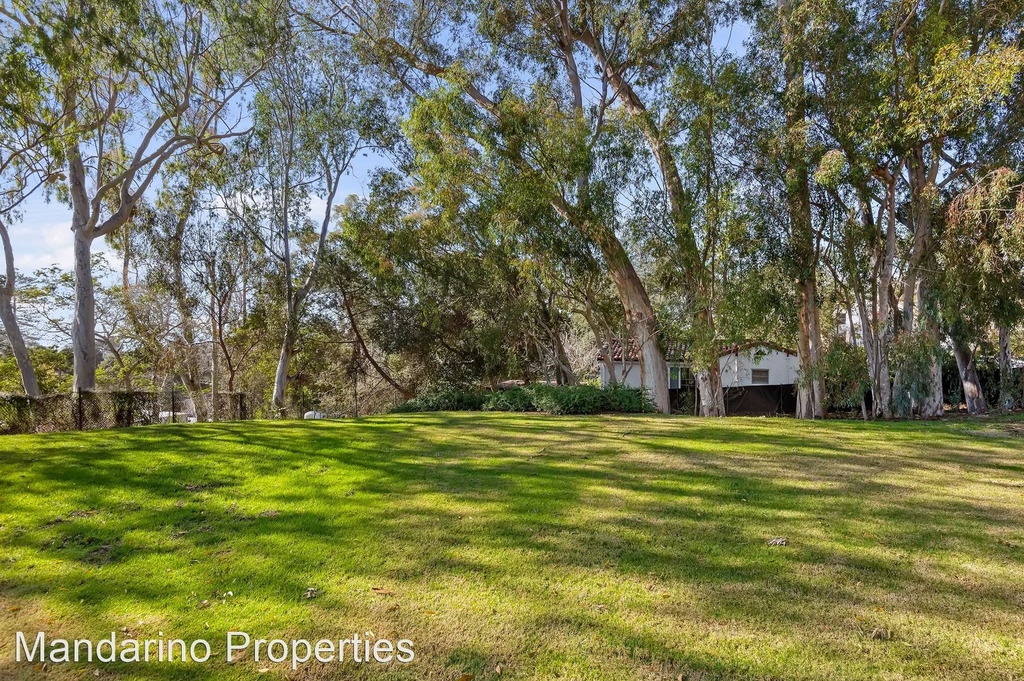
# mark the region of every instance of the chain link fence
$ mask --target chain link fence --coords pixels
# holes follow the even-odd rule
[[[130,391],[86,392],[53,395],[37,398],[15,395],[0,395],[0,434],[21,434],[103,429],[150,425],[156,423],[178,423],[209,420],[209,414],[198,408],[184,390],[176,389],[158,392]],[[253,418],[249,397],[243,393],[222,393],[217,396],[217,420],[247,420]]]

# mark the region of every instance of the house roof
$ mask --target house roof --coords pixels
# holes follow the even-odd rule
[[[611,341],[611,353],[613,361],[620,362],[624,361],[629,362],[639,362],[639,357],[638,348],[635,340],[629,339],[627,343],[623,343],[622,339],[616,338]],[[687,346],[680,343],[667,343],[665,349],[665,356],[667,361],[674,362],[684,362]],[[602,351],[607,351],[608,345],[602,346]],[[602,353],[598,353],[597,360],[600,361]]]
[[[722,348],[719,355],[736,354],[747,350],[759,348],[766,348],[792,356],[797,356],[797,351],[771,342],[761,341],[747,341],[747,342],[736,344]]]
[[[747,342],[723,346],[720,350],[720,356],[740,353],[752,349],[763,347],[793,356],[797,355],[796,351],[784,347],[770,342],[758,341],[747,341]],[[612,360],[616,362],[639,362],[639,356],[635,340],[630,339],[627,344],[621,339],[616,338],[611,341],[611,350]],[[666,362],[682,362],[686,361],[687,346],[677,342],[669,342],[664,345]],[[601,361],[601,353],[597,353],[597,361]],[[604,345],[601,350],[606,350],[608,346]]]

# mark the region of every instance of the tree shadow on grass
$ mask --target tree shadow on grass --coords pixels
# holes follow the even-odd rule
[[[912,667],[932,658],[977,679],[1006,666],[983,652],[919,636],[912,621],[942,622],[984,615],[998,634],[1021,619],[1007,578],[958,580],[949,562],[960,555],[1021,568],[1020,548],[997,538],[1024,525],[1020,508],[977,494],[992,485],[979,479],[1018,474],[1010,452],[998,442],[975,443],[940,428],[788,424],[646,419],[568,419],[558,428],[544,418],[435,414],[327,423],[176,426],[35,439],[8,464],[24,486],[4,512],[25,523],[20,532],[0,538],[26,562],[45,564],[45,569],[7,569],[0,588],[3,598],[38,600],[102,628],[124,621],[123,610],[158,612],[178,631],[201,635],[199,620],[244,615],[252,627],[301,630],[302,623],[321,627],[338,611],[410,629],[426,638],[431,674],[461,667],[485,677],[494,659],[507,656],[524,677],[536,677],[534,658],[572,670],[573,659],[606,668],[605,679],[624,666],[720,678],[786,677],[786,658],[764,659],[730,650],[730,641],[769,638],[848,669],[850,676],[873,674],[880,663]],[[452,579],[508,603],[519,600],[532,606],[499,626],[515,628],[519,641],[512,649],[470,633],[433,634],[442,628],[368,594],[370,585],[382,584],[417,603],[416,591],[442,596]],[[140,678],[245,677],[223,665],[177,670],[155,666],[130,670]],[[366,669],[338,668],[339,678],[421,678],[423,669]],[[904,626],[917,653],[908,659],[888,640],[871,639],[875,629]],[[686,637],[724,624],[732,627],[720,653]],[[557,642],[583,632],[599,643],[590,657]],[[486,633],[493,622],[477,612],[465,623]],[[770,549],[764,541],[774,535],[789,535],[789,546]],[[39,508],[44,489],[61,499],[59,507]],[[304,603],[301,596],[310,585],[323,589],[323,598]],[[256,602],[283,621],[252,615]],[[978,488],[959,491],[955,471]],[[530,628],[552,634],[542,642],[525,635]],[[947,438],[940,448],[929,443],[933,434]],[[838,638],[815,636],[839,628]]]

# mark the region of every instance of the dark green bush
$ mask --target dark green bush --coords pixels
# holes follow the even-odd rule
[[[0,395],[0,434],[15,434],[30,433],[35,432],[33,416],[33,399],[18,395]]]
[[[593,386],[581,385],[579,386],[536,386],[532,389],[534,396],[534,402],[538,410],[558,415],[585,414],[597,413],[609,410],[609,401],[605,391]]]
[[[496,391],[488,394],[483,404],[483,410],[490,411],[523,412],[536,411],[533,396],[530,391],[522,388],[512,388],[512,389]]]
[[[657,411],[656,407],[643,390],[614,385],[604,389],[608,400],[608,411],[627,413],[653,413]]]
[[[398,413],[433,411],[475,411],[479,410],[516,412],[539,411],[557,415],[575,415],[608,412],[633,413],[645,413],[655,411],[651,402],[640,390],[616,386],[604,389],[587,385],[563,386],[536,385],[521,388],[485,393],[451,391],[424,395],[397,406],[391,412]]]
[[[426,394],[408,401],[391,409],[396,413],[447,411],[477,411],[482,408],[485,398],[483,393],[475,392],[445,391],[443,392]]]

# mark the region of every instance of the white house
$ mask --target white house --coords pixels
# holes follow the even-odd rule
[[[721,349],[719,360],[720,375],[726,399],[727,413],[786,413],[795,410],[795,389],[799,368],[798,358],[795,351],[768,343],[750,342]],[[630,349],[624,353],[622,342],[615,341],[610,349],[614,371],[612,375],[603,359],[598,358],[601,386],[608,386],[613,381],[629,387],[641,388],[641,373],[635,345],[630,344]],[[675,404],[680,392],[695,390],[693,375],[685,358],[685,348],[669,345],[665,352],[669,375],[669,388]]]
[[[772,386],[793,385],[797,382],[799,363],[796,352],[788,349],[768,344],[747,343],[729,348],[720,356],[719,362],[722,385],[724,389],[761,385]]]

